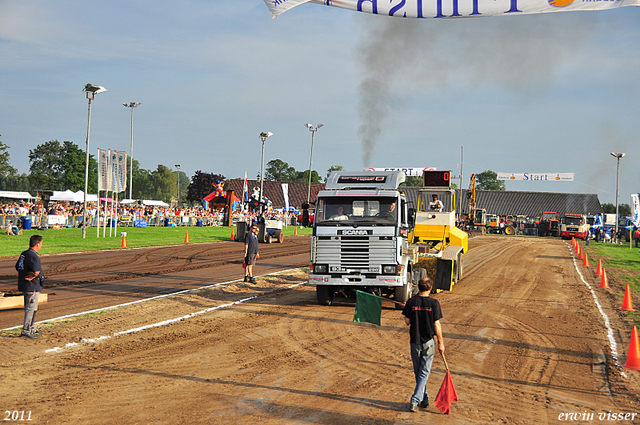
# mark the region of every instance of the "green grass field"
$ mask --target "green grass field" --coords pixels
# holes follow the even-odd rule
[[[150,227],[146,228],[118,227],[116,236],[113,228],[109,238],[109,228],[106,229],[106,238],[102,237],[102,228],[99,239],[96,234],[96,228],[91,228],[86,231],[86,239],[82,239],[82,229],[51,229],[43,231],[34,230],[24,231],[22,236],[9,236],[4,234],[0,235],[0,257],[17,257],[23,251],[28,248],[29,237],[34,234],[43,235],[43,246],[40,252],[41,255],[56,253],[76,252],[109,249],[121,249],[122,231],[127,233],[126,241],[129,248],[137,247],[167,245],[184,243],[187,230],[189,235],[189,242],[194,243],[230,240],[232,229],[235,233],[235,227]],[[291,226],[282,229],[286,237],[294,234],[295,228]],[[298,227],[298,234],[311,234],[311,228]]]
[[[629,284],[632,293],[636,294],[640,292],[640,254],[637,248],[633,247],[630,249],[628,243],[621,245],[598,243],[591,242],[589,248],[580,243],[585,248],[589,255],[590,267],[595,271],[599,259],[601,259],[603,266],[606,270],[610,288],[615,291],[620,300],[621,306],[626,285]],[[630,312],[629,314],[633,319],[636,325],[640,326],[640,312]],[[636,310],[638,306],[633,305]]]

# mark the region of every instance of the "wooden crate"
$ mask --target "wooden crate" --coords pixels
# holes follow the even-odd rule
[[[19,309],[24,309],[24,295],[18,295],[16,296],[4,296],[0,297],[0,310]],[[47,303],[48,299],[48,294],[40,293],[38,301],[38,305],[42,304]]]

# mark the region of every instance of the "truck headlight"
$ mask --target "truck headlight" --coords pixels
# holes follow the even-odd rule
[[[317,264],[315,265],[314,266],[314,273],[327,273],[327,270],[328,268],[326,264]]]
[[[397,274],[398,268],[396,265],[384,265],[383,268],[383,274]]]

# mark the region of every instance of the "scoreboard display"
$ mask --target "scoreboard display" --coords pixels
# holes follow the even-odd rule
[[[423,173],[423,186],[428,187],[451,188],[451,171],[437,171],[425,170]]]

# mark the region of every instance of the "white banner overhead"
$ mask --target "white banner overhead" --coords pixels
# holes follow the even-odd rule
[[[568,11],[603,10],[627,6],[640,6],[640,0],[612,0],[608,1],[594,0],[483,0],[462,1],[458,0],[264,0],[271,13],[273,18],[298,5],[309,2],[367,13],[407,18],[449,18],[503,16]]]
[[[574,173],[512,173],[498,172],[497,179],[507,181],[574,181]]]
[[[437,169],[434,167],[412,168],[396,168],[390,167],[388,168],[368,168],[368,171],[403,171],[406,176],[417,177],[423,178],[423,171],[434,171]]]

